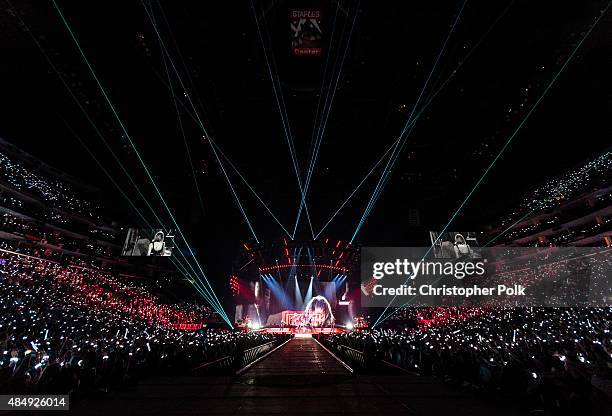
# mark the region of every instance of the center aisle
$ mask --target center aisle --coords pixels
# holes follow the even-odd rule
[[[362,375],[352,374],[313,338],[294,338],[255,364],[238,376],[166,377],[144,380],[130,388],[122,388],[108,395],[75,404],[72,414],[105,415],[119,414],[116,409],[122,409],[120,414],[141,415],[237,415],[286,416],[301,415],[382,415],[386,416],[403,415],[447,415],[451,414],[480,416],[491,415],[514,415],[514,411],[502,410],[493,403],[485,403],[464,389],[451,388],[431,378],[408,375]]]
[[[270,356],[259,362],[247,371],[246,375],[254,379],[277,376],[296,377],[304,377],[324,375],[349,375],[348,371],[312,338],[294,338]]]
[[[231,390],[234,394],[238,393],[244,399],[236,409],[235,415],[334,415],[340,414],[357,415],[384,415],[407,414],[409,410],[385,395],[375,386],[370,383],[364,383],[352,374],[314,339],[310,338],[294,338],[274,353],[257,363],[242,375]]]

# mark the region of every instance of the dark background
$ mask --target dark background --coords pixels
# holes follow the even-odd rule
[[[427,92],[434,90],[465,60],[455,75],[418,122],[379,201],[354,242],[366,245],[426,245],[429,230],[442,227],[607,3],[603,1],[471,1],[467,4]],[[332,62],[343,53],[355,10],[357,18],[307,200],[315,230],[321,227],[400,132],[462,1],[380,2],[376,1],[253,1],[277,66],[301,170],[305,173],[326,56]],[[166,76],[157,39],[140,1],[58,1],[61,8],[174,213],[216,287],[223,288],[241,242],[252,240],[208,143],[188,116],[182,114],[203,202],[200,207],[172,101],[164,82]],[[75,132],[144,211],[143,205],[34,42],[34,37],[67,82],[160,215],[167,220],[154,191],[50,1],[0,0],[1,96],[0,135],[44,161],[101,189],[108,215],[121,224],[140,226],[140,221],[71,132]],[[288,229],[292,229],[299,202],[299,194],[256,27],[250,1],[153,1],[153,11],[173,57],[188,84],[191,96],[202,101],[202,117],[210,134]],[[500,222],[530,188],[609,147],[611,13],[606,14],[450,229],[483,231]],[[320,8],[323,14],[324,48],[322,57],[295,57],[291,55],[288,12],[291,7]],[[350,240],[381,170],[377,170],[322,236]],[[279,239],[284,234],[226,164],[228,173],[261,242]],[[302,219],[297,237],[308,239],[310,233]],[[419,221],[410,221],[408,211],[418,209]],[[181,57],[161,14],[163,8]],[[337,7],[334,40],[329,40]],[[344,27],[344,43],[337,42]]]

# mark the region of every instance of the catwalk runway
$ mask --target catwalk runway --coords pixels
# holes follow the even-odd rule
[[[493,403],[484,403],[464,389],[453,389],[429,378],[406,375],[367,376],[354,374],[312,338],[294,338],[274,352],[235,377],[177,377],[146,380],[131,388],[123,389],[102,398],[84,401],[74,406],[75,414],[110,415],[123,408],[122,414],[145,415],[318,415],[447,415],[451,412],[456,415],[514,414],[494,407]]]

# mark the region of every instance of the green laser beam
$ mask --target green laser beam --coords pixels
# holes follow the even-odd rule
[[[156,214],[156,212],[149,203],[147,198],[146,198],[125,168],[120,160],[112,149],[95,123],[91,118],[74,93],[41,45],[31,31],[29,27],[18,14],[9,0],[6,0],[10,8],[14,11],[15,15],[26,30],[50,66],[56,74],[68,92],[84,115],[86,119],[91,125],[96,133],[113,157],[145,203],[154,215],[161,226],[165,229],[161,220]],[[69,129],[70,129],[69,125],[65,123]],[[87,148],[81,140],[81,144],[82,144]],[[194,274],[197,274],[194,269]]]
[[[103,96],[130,144],[149,179],[174,224],[185,243],[188,249],[193,257],[196,264],[202,273],[202,275],[212,289],[212,287],[195,256],[192,249],[184,235],[181,229],[159,189],[148,168],[141,156],[118,113],[90,63],[86,56],[69,24],[65,18],[60,8],[55,0],[51,0],[63,23],[70,35],[100,90]],[[217,301],[219,300],[213,290],[213,294]]]
[[[269,56],[260,26],[260,24],[254,4],[254,0],[251,0],[250,3],[256,26],[258,37],[261,43],[267,68],[270,78],[276,103],[281,117],[281,121],[285,138],[287,142],[292,163],[301,198],[303,198],[304,192],[304,187],[302,183],[300,169],[297,158],[293,137],[284,99],[282,92],[279,78],[273,55],[271,50]],[[314,232],[307,209],[307,215],[312,235],[314,236]],[[295,238],[297,223],[291,238]],[[276,85],[278,81],[278,86]]]
[[[500,158],[517,134],[545,97],[548,92],[555,83],[561,74],[568,65],[584,42],[605,14],[612,4],[612,0],[603,10],[599,16],[586,32],[548,84],[539,97],[509,137],[498,153],[488,166],[457,209],[453,214],[444,228],[444,231],[449,226],[481,184],[489,172]],[[381,320],[377,320],[374,327],[386,320],[390,315]],[[387,305],[380,317],[385,313],[389,306]]]
[[[306,207],[306,200],[310,186],[312,177],[327,124],[330,115],[333,102],[342,73],[347,54],[349,49],[350,43],[359,11],[361,1],[359,0],[355,9],[355,13],[353,17],[350,30],[348,34],[346,43],[339,66],[337,77],[332,73],[329,87],[334,86],[328,89],[322,113],[322,118],[317,130],[317,139],[314,146],[308,170],[303,193],[301,203],[296,220],[296,229],[300,218],[302,206]],[[334,68],[336,67],[337,59],[334,62]],[[317,239],[316,238],[313,231],[313,239]]]
[[[125,192],[95,155],[91,150],[69,125],[64,121],[68,129],[84,148],[121,194],[128,202],[148,227],[152,229],[154,228],[133,202],[129,196]],[[202,283],[195,280],[189,282],[196,288],[196,289],[222,317],[232,327],[231,323],[224,310],[223,309],[219,309],[220,305],[216,306],[214,300],[200,287],[195,283],[199,283],[205,289]],[[175,265],[180,264],[179,258],[171,258],[171,259]],[[190,274],[186,272],[186,268],[181,264],[184,270],[178,270],[187,276]]]
[[[225,153],[216,141],[209,136],[207,138],[215,147],[221,155],[243,182],[251,192],[267,211],[288,236],[290,239],[292,236],[274,213],[266,202],[262,199],[254,188],[231,160]],[[180,97],[175,95],[178,103],[183,109],[192,119],[197,124],[198,122],[196,116],[190,110],[184,102],[180,100]],[[169,89],[168,85],[161,78],[156,72],[155,74],[160,80],[164,86]]]
[[[202,122],[186,88],[169,52],[166,47],[161,35],[146,6],[142,0],[141,2],[149,20],[157,36],[161,46],[165,53],[175,73],[184,93],[193,109],[198,121],[198,123],[207,138],[209,137],[208,133]],[[221,161],[212,145],[210,146],[224,175],[234,199],[240,210],[250,231],[257,242],[259,241],[252,225],[238,197]]]
[[[161,57],[167,78],[174,107],[176,114],[178,127],[184,144],[188,163],[190,167],[200,207],[203,215],[205,215],[205,211],[202,196],[196,175],[188,142],[175,94],[174,93],[173,85],[170,74],[165,55],[162,48],[161,53]],[[152,6],[149,1],[149,6],[151,9],[151,13],[152,19],[155,19]]]
[[[451,73],[445,80],[429,97],[419,112],[417,113],[408,127],[412,127],[424,112],[428,108],[441,92],[450,82],[454,77],[462,66],[464,65],[487,36],[504,16],[516,0],[512,0],[501,13],[497,17],[476,43],[459,63]],[[365,181],[373,172],[370,170],[363,179],[340,206],[332,215],[326,224],[319,232],[317,236],[321,234],[324,230],[333,220],[339,212],[348,202]],[[401,135],[390,145],[375,165],[376,166],[381,163],[394,146],[401,139]]]
[[[400,134],[403,139],[397,143],[389,160],[386,165],[361,219],[350,241],[352,243],[366,220],[369,216],[385,186],[392,170],[408,138],[414,127],[414,122],[408,131],[408,126],[413,119],[419,104],[440,61],[446,49],[446,47],[460,19],[468,0],[464,0],[457,14],[434,62],[434,64],[427,77],[413,107],[406,123]]]

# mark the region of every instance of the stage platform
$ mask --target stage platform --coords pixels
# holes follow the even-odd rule
[[[271,327],[267,328],[263,328],[259,331],[274,334],[292,334],[297,336],[302,335],[333,334],[342,333],[347,331],[344,328],[336,327],[306,328],[288,327]]]

